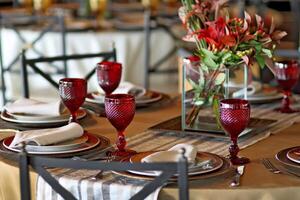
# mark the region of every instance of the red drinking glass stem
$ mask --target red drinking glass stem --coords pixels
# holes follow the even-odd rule
[[[118,131],[118,138],[116,144],[118,148],[119,151],[125,151],[125,148],[127,143],[125,138],[124,131]]]

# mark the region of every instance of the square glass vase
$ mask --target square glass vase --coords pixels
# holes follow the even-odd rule
[[[219,101],[226,98],[238,98],[247,99],[248,73],[248,68],[245,64],[243,67],[236,67],[243,70],[243,77],[238,77],[242,79],[242,83],[239,87],[238,91],[232,91],[232,81],[230,81],[233,70],[226,68],[215,70],[208,70],[205,66],[201,65],[200,59],[196,56],[191,56],[183,59],[182,76],[181,121],[182,130],[187,131],[205,132],[220,133],[225,134],[219,123]],[[238,93],[240,96],[231,96]]]

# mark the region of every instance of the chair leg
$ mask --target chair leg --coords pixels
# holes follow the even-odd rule
[[[20,153],[19,162],[20,183],[21,193],[21,199],[24,200],[31,200],[31,194],[30,181],[29,170],[29,166],[27,154],[26,153],[24,148],[23,151]]]

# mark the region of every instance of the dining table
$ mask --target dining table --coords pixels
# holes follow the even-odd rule
[[[277,163],[274,157],[280,150],[295,146],[299,146],[300,140],[299,131],[300,127],[298,114],[286,114],[279,116],[282,120],[280,124],[266,132],[267,134],[258,139],[254,142],[244,145],[240,145],[241,150],[238,154],[250,158],[250,163],[245,165],[245,171],[241,178],[240,186],[236,187],[230,187],[230,183],[234,175],[235,166],[231,166],[232,171],[221,175],[208,178],[189,181],[189,191],[190,199],[202,199],[206,200],[213,199],[215,200],[220,199],[224,200],[229,199],[251,199],[256,200],[261,199],[265,200],[280,199],[300,199],[300,177],[292,174],[283,172],[278,174],[272,173],[266,169],[262,163],[262,158],[269,158],[273,163]],[[133,120],[126,130],[126,137],[128,141],[128,147],[140,152],[146,151],[152,134],[159,132],[151,130],[150,128],[162,122],[181,115],[181,110],[180,95],[171,95],[165,102],[159,102],[147,107],[137,109]],[[20,199],[19,175],[19,171],[17,163],[5,157],[1,156],[0,165],[0,199],[6,200],[16,199]],[[96,135],[101,135],[109,138],[113,145],[117,135],[115,130],[105,117],[100,117],[90,112],[80,123],[86,131]],[[168,142],[159,139],[150,141],[152,146],[168,146],[180,141],[188,142],[192,140],[198,142],[205,137],[198,133],[194,132],[190,136],[191,140],[188,138],[178,138]],[[158,199],[178,199],[178,187],[171,185],[166,185],[159,193]],[[252,116],[268,116],[271,118],[275,118],[267,103],[260,105],[252,105]],[[33,170],[30,174],[31,178],[31,189],[33,194],[36,194],[37,182],[37,175]],[[2,121],[1,128],[8,128],[23,129],[16,124],[8,124]],[[0,138],[8,137],[8,134],[0,132]],[[214,151],[225,147],[225,142],[223,146],[215,147]],[[139,145],[134,147],[133,143],[137,143],[137,141],[141,141]],[[221,155],[226,157],[228,153],[226,150]],[[206,151],[206,149],[199,146],[198,150]],[[172,130],[170,134],[178,134]],[[280,105],[280,100],[274,104]],[[231,141],[225,139],[226,144]],[[33,195],[34,200],[36,195]]]

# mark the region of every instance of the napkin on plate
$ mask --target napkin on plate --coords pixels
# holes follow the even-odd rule
[[[251,96],[262,91],[263,88],[261,83],[256,81],[252,81],[251,84],[248,85],[247,90],[247,95],[250,96]],[[244,89],[243,88],[238,90],[234,92],[233,92],[232,96],[235,98],[243,96],[244,92]]]
[[[117,89],[112,93],[115,94],[130,94],[138,98],[142,96],[146,93],[146,89],[140,86],[134,85],[133,83],[127,82],[121,82]],[[100,95],[94,95],[93,94],[94,98],[99,98],[103,99],[105,94],[103,90],[100,87],[99,90]]]
[[[74,123],[74,122],[67,125],[58,128],[40,129],[38,130],[20,131],[16,133],[14,138],[10,145],[10,147],[17,147],[21,142],[25,142],[27,144],[32,144],[41,146],[44,145],[48,145],[57,143],[77,138],[83,135],[84,131],[82,127],[77,123]]]
[[[173,146],[173,147],[166,151],[162,151],[151,154],[147,156],[140,161],[145,162],[149,162],[147,163],[156,162],[178,162],[181,157],[181,149],[184,148],[185,150],[185,155],[189,163],[194,163],[196,158],[197,153],[197,149],[195,146],[188,144],[183,143]]]
[[[8,113],[17,113],[30,114],[41,115],[58,116],[65,111],[65,107],[61,101],[50,102],[48,103],[35,100],[31,99],[22,98],[12,103],[8,103],[4,108]]]

